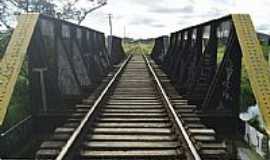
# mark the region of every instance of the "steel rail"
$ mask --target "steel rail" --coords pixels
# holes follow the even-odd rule
[[[173,107],[173,106],[170,101],[167,94],[162,85],[155,72],[150,63],[148,59],[144,54],[143,56],[145,59],[148,67],[157,84],[158,88],[159,89],[161,93],[163,98],[164,98],[166,104],[173,117],[176,122],[177,126],[181,131],[182,136],[183,136],[187,144],[194,159],[195,160],[201,160],[201,158],[199,154],[196,149],[196,148],[190,139],[181,120],[181,116],[176,113]]]
[[[56,158],[56,160],[63,160],[68,157],[68,155],[75,143],[79,138],[80,134],[88,123],[87,123],[90,119],[94,112],[102,101],[105,96],[108,92],[118,77],[123,70],[130,59],[132,55],[129,55],[128,57],[122,64],[116,73],[105,88],[97,99],[94,103],[92,107],[83,119],[80,124],[73,133],[67,142],[61,150],[59,154]]]

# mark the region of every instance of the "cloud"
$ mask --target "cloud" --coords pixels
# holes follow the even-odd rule
[[[133,25],[140,26],[140,25],[156,28],[161,28],[166,27],[166,25],[158,22],[158,21],[152,18],[149,18],[145,17],[143,18],[137,18],[132,20],[134,21],[129,22],[129,25]]]
[[[193,13],[194,11],[194,7],[190,5],[188,6],[186,6],[182,8],[172,8],[164,7],[150,8],[149,11],[151,12],[160,14],[165,13]]]
[[[127,28],[128,36],[138,38],[157,37],[166,33],[168,34],[175,31],[216,18],[222,17],[231,13],[247,13],[251,15],[254,24],[259,31],[266,33],[270,32],[270,21],[267,20],[270,13],[270,0],[261,0],[259,1],[251,0],[209,0],[148,0],[108,0],[108,5],[90,14],[84,24],[85,25],[90,27],[107,33],[109,32],[108,17],[108,13],[113,13],[113,33],[119,36],[123,36],[123,28]]]
[[[152,27],[159,28],[163,28],[167,26],[163,24],[162,24],[151,24]]]
[[[127,0],[127,1],[132,3],[135,4],[144,6],[148,7],[152,6],[153,7],[162,5],[162,4],[167,1],[163,0],[157,0],[159,1],[155,0]]]
[[[264,31],[262,32],[269,31],[270,30],[270,26],[267,24],[262,24],[258,26],[255,28],[259,31]]]
[[[186,24],[187,23],[186,20],[181,19],[181,20],[178,21],[177,24],[182,26]]]
[[[205,15],[202,16],[209,17],[216,17],[214,18],[219,17],[223,15],[224,15],[225,11],[223,9],[214,8],[210,9]]]
[[[233,0],[217,0],[219,1],[215,0],[209,0],[215,3],[219,3],[225,5],[230,5],[231,6],[235,4],[235,1]]]
[[[134,19],[128,23],[130,24],[128,25],[151,25],[155,23],[156,21],[153,19],[145,17],[146,18],[138,18]]]

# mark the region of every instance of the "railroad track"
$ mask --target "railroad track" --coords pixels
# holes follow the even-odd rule
[[[189,105],[187,101],[183,99],[177,93],[170,84],[166,76],[158,67],[143,56],[135,55],[137,56],[130,56],[122,65],[108,84],[97,98],[90,98],[85,100],[80,104],[76,105],[74,113],[69,117],[64,125],[56,129],[53,136],[42,144],[39,150],[36,154],[36,159],[55,159],[59,160],[66,159],[165,159],[192,159],[196,160],[205,159],[226,159],[226,147],[216,139],[214,130],[208,128],[202,124],[194,111],[196,106]],[[162,85],[166,85],[164,89]]]

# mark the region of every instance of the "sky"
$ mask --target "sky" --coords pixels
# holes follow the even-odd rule
[[[167,35],[177,30],[209,20],[227,15],[231,13],[247,13],[251,15],[253,21],[257,31],[270,34],[270,21],[269,17],[270,13],[270,0],[108,0],[108,4],[105,6],[91,13],[82,24],[83,25],[109,34],[109,26],[108,15],[110,12],[113,16],[113,34],[121,37],[144,38],[154,38],[163,35]],[[80,3],[85,6],[86,0]]]

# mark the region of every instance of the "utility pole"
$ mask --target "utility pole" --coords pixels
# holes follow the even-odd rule
[[[107,15],[109,16],[109,20],[110,32],[110,36],[112,36],[112,14]]]
[[[28,14],[29,10],[29,0],[26,0],[26,11]]]
[[[112,14],[110,14],[112,13],[108,14],[109,18],[109,23],[110,31],[110,35],[109,38],[110,36],[109,41],[109,54],[111,57],[112,53],[112,31],[113,33],[112,28]]]
[[[123,44],[125,42],[126,36],[126,26],[124,26],[124,31]]]
[[[126,26],[124,26],[124,38],[126,38]]]

